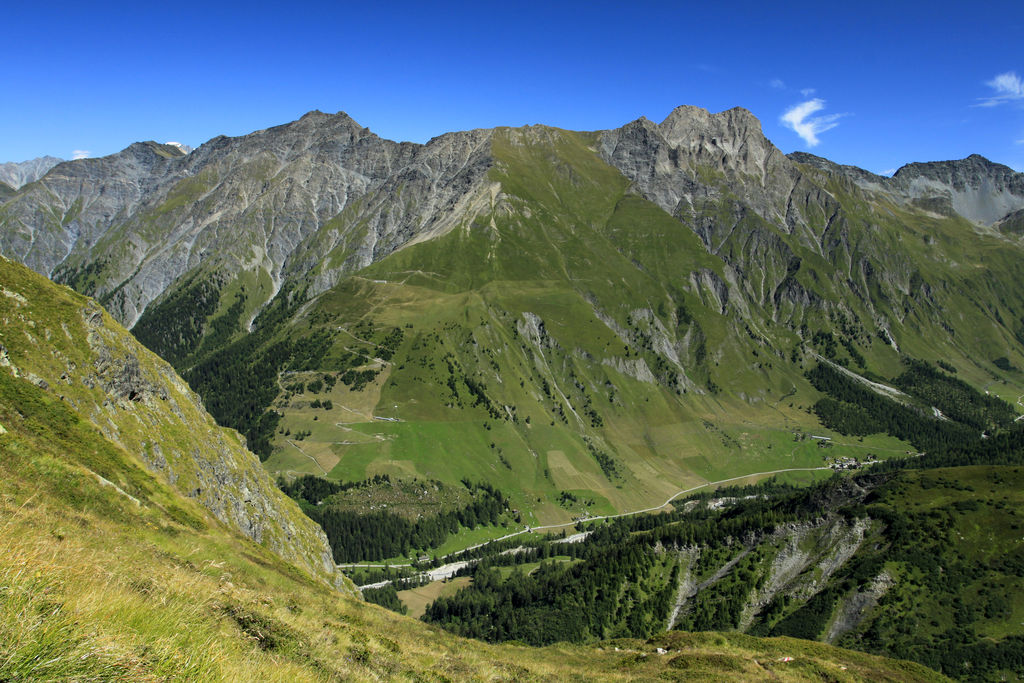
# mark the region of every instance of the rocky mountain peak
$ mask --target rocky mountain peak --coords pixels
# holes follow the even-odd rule
[[[151,141],[133,143],[121,151],[103,157],[87,158],[61,162],[52,168],[42,180],[52,189],[58,185],[68,182],[78,183],[90,180],[94,182],[108,181],[119,175],[136,177],[146,185],[144,176],[164,172],[169,163],[177,169],[175,162],[186,156],[183,150],[177,146]]]
[[[344,111],[340,111],[333,114],[323,112],[319,110],[312,110],[293,122],[269,130],[277,130],[290,127],[305,128],[311,127],[333,129],[345,129],[355,131],[369,130],[360,124]]]
[[[381,140],[377,136],[361,125],[344,112],[332,114],[313,109],[296,120],[236,137],[218,136],[200,146],[190,160],[190,165],[197,169],[211,163],[221,164],[226,158],[235,161],[250,160],[265,154],[273,154],[279,161],[287,163],[305,155],[347,147],[360,139]]]
[[[676,107],[659,125],[641,118],[619,129],[602,133],[602,157],[633,181],[638,192],[673,215],[684,215],[691,212],[693,206],[719,194],[721,183],[736,183],[745,187],[743,192],[752,208],[766,218],[780,215],[780,203],[790,188],[784,180],[795,173],[792,164],[763,134],[760,123],[747,109],[737,108],[715,113],[693,106]]]
[[[668,140],[677,143],[694,142],[699,141],[703,144],[724,149],[734,149],[746,142],[752,142],[759,145],[770,144],[764,136],[758,119],[748,110],[738,107],[714,114],[699,107],[686,105],[675,108],[658,127]]]
[[[783,156],[763,134],[760,122],[750,111],[739,107],[713,114],[699,107],[679,106],[657,127],[664,137],[679,153],[689,157],[691,165],[709,167],[731,176],[736,173],[756,177],[764,177],[772,163],[785,163]]]
[[[973,154],[963,159],[909,164],[902,167],[890,178],[878,175],[854,166],[843,165],[803,152],[794,152],[787,156],[791,160],[849,180],[863,189],[887,193],[897,200],[940,215],[958,214],[977,224],[988,226],[1017,222],[1009,218],[1024,209],[1024,175],[1004,165],[993,162],[978,154]]]
[[[825,158],[809,153],[801,151],[796,151],[787,155],[792,161],[813,166],[825,170],[835,170],[845,167]]]
[[[260,297],[272,297],[290,272],[305,272],[324,261],[324,255],[337,248],[348,255],[317,275],[313,292],[330,286],[343,270],[365,266],[417,237],[440,233],[455,224],[446,217],[461,202],[484,206],[484,179],[491,162],[487,139],[494,131],[471,131],[440,136],[427,145],[384,140],[344,113],[310,112],[292,122],[236,137],[217,136],[186,156],[177,145],[137,142],[113,156],[69,162],[58,166],[37,190],[14,195],[7,203],[7,229],[0,232],[0,250],[16,255],[36,270],[73,283],[86,263],[99,259],[109,264],[105,278],[87,291],[102,298],[117,286],[116,297],[104,301],[122,323],[133,325],[151,301],[179,277],[213,257],[229,274],[247,270],[271,281]],[[45,230],[56,197],[65,216],[62,231]],[[359,235],[335,228],[362,223]],[[404,199],[399,211],[388,200],[400,193]],[[252,300],[253,314],[265,300]],[[127,252],[116,245],[131,244]]]
[[[131,145],[125,150],[137,156],[145,158],[154,155],[161,158],[168,159],[172,159],[182,157],[187,154],[179,145],[168,143],[160,143],[153,141],[136,142]]]

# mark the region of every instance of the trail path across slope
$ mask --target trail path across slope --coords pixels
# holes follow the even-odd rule
[[[286,441],[303,455],[313,461],[323,474],[326,476],[328,475],[327,471],[322,467],[318,460],[304,452],[295,442],[287,438]]]

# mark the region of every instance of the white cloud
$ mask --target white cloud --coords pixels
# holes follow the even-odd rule
[[[832,114],[821,116],[811,116],[825,107],[825,101],[819,98],[815,98],[795,105],[786,111],[781,117],[782,123],[796,132],[811,148],[821,143],[817,136],[837,126],[837,120],[846,114]]]
[[[773,78],[769,83],[770,87],[781,90],[786,88],[785,82],[778,78]]]
[[[73,150],[72,157],[75,160],[87,158],[90,156],[90,151],[86,150],[81,150],[75,149],[77,150]]]
[[[1024,81],[1014,72],[1006,72],[997,76],[984,84],[995,90],[995,95],[982,99],[978,106],[989,107],[996,106],[1006,102],[1024,100]]]
[[[805,88],[800,91],[803,97],[809,97],[817,92],[815,88]]]

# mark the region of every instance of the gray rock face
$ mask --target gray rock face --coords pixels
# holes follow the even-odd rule
[[[1001,231],[1017,235],[1024,233],[1024,208],[1010,213],[995,223],[994,226]]]
[[[744,306],[764,306],[776,322],[795,322],[809,308],[840,317],[849,314],[834,302],[818,295],[796,277],[808,252],[834,265],[832,287],[849,292],[870,312],[876,309],[869,292],[880,287],[889,300],[899,300],[909,291],[912,274],[905,260],[888,250],[880,249],[861,215],[853,218],[827,188],[830,178],[845,182],[853,194],[944,215],[960,215],[984,229],[992,225],[1003,234],[1016,235],[1020,229],[1020,211],[1024,206],[1024,175],[975,155],[960,161],[907,165],[891,179],[804,153],[784,155],[764,136],[757,120],[747,110],[735,109],[715,114],[693,107],[677,107],[660,125],[643,118],[600,135],[600,156],[630,179],[633,190],[690,226],[703,242],[708,251],[725,260],[727,286],[715,292],[721,302],[727,301],[745,318]]]
[[[138,209],[179,166],[180,150],[155,143],[135,143],[118,154],[96,159],[85,159],[57,164],[41,181],[28,187],[4,205],[0,235],[0,251],[21,261],[38,272],[48,275],[76,249],[86,250],[104,236],[111,225]]]
[[[715,115],[696,107],[682,106],[677,108],[659,125],[642,118],[618,129],[602,133],[600,152],[603,158],[630,179],[638,192],[672,214],[682,217],[692,217],[700,212],[705,201],[724,198],[727,187],[766,220],[785,222],[785,200],[799,176],[787,158],[763,135],[759,121],[747,110],[738,107]]]
[[[860,187],[868,190],[889,192],[893,191],[893,184],[890,178],[872,173],[858,167],[847,165],[841,165],[824,158],[805,152],[794,152],[786,156],[791,160],[795,162],[812,166],[833,174],[847,177]]]
[[[834,618],[825,636],[825,641],[834,645],[841,637],[857,628],[869,615],[881,599],[895,583],[893,579],[886,571],[882,571],[871,583],[867,588],[847,596],[842,600]]]
[[[496,189],[485,177],[493,163],[489,143],[494,131],[477,130],[443,135],[422,146],[404,142],[400,145],[377,139],[384,145],[378,167],[367,175],[360,194],[341,207],[336,217],[313,232],[289,254],[283,268],[285,276],[298,276],[312,270],[315,274],[312,295],[334,286],[342,274],[363,268],[404,246],[439,236],[454,228],[460,221],[489,209]],[[335,257],[325,261],[325,254]]]
[[[46,156],[22,162],[8,162],[0,163],[0,183],[7,185],[16,190],[29,183],[36,181],[42,177],[53,167],[64,160],[51,156]]]
[[[313,574],[341,588],[345,582],[336,569],[325,533],[280,492],[255,457],[238,442],[236,435],[216,426],[204,410],[200,400],[166,363],[142,347],[127,332],[116,328],[98,305],[91,301],[80,311],[93,361],[77,369],[69,368],[62,378],[68,384],[78,383],[97,393],[97,406],[93,411],[93,421],[110,438],[130,453],[137,453],[150,468],[167,478],[168,482],[210,510],[216,518]],[[140,432],[138,424],[147,425]]]
[[[709,251],[727,262],[729,286],[712,288],[724,311],[727,300],[742,313],[750,302],[779,309],[785,296],[809,301],[792,277],[792,264],[800,262],[794,251],[798,246],[820,254],[825,251],[837,219],[838,203],[811,180],[763,135],[760,124],[751,113],[738,107],[715,115],[697,107],[678,107],[659,125],[642,118],[619,129],[601,133],[600,154],[605,161],[620,170],[633,183],[633,190],[692,227]]]

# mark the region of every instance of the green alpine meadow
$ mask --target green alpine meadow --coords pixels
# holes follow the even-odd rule
[[[311,112],[296,121],[237,137],[217,137],[196,148],[141,141],[112,156],[57,163],[38,179],[0,196],[0,680],[947,680],[1014,680],[1024,675],[1024,340],[1024,175],[980,156],[904,165],[889,178],[802,152],[783,155],[745,108],[716,113],[681,105],[659,123],[642,118],[612,130],[574,131],[539,125],[450,132],[422,144],[387,141],[342,113]]]

